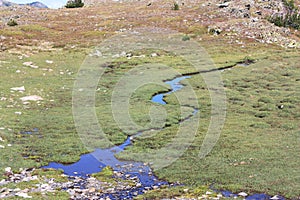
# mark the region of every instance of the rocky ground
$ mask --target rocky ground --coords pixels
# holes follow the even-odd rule
[[[112,197],[121,191],[130,191],[136,188],[141,187],[141,183],[139,182],[137,177],[131,177],[127,176],[123,181],[115,182],[100,181],[94,177],[90,177],[84,178],[73,176],[75,177],[68,177],[65,182],[59,182],[53,178],[49,178],[42,176],[35,175],[35,169],[27,169],[23,170],[19,173],[13,173],[8,166],[5,173],[7,178],[0,181],[0,198],[14,197],[31,198],[33,197],[29,193],[41,193],[42,195],[48,193],[54,193],[61,190],[65,190],[70,196],[70,199],[109,199],[109,196],[113,196]],[[13,189],[9,188],[9,183],[19,184],[23,182],[35,182],[32,188],[26,188],[22,189],[17,187]],[[123,175],[116,171],[114,174],[115,177],[123,177]],[[60,177],[66,178],[67,176],[61,173]],[[158,187],[152,188],[147,188],[148,190],[153,189],[157,189]],[[133,193],[137,196],[138,192]]]
[[[37,169],[20,169],[20,173],[14,173],[9,166],[5,170],[5,175],[7,178],[0,181],[0,198],[4,198],[15,197],[25,199],[38,198],[33,194],[39,194],[41,198],[49,197],[49,193],[55,194],[60,191],[65,191],[66,195],[69,195],[69,199],[75,200],[90,199],[88,200],[105,199],[107,200],[112,199],[131,199],[138,196],[140,194],[150,191],[160,190],[162,188],[171,187],[175,186],[174,184],[158,186],[154,185],[151,187],[142,187],[142,184],[137,176],[132,176],[126,175],[120,172],[113,172],[113,176],[107,179],[100,179],[96,177],[91,177],[89,176],[84,178],[76,176],[68,176],[61,174],[56,178],[50,178],[46,176],[40,176]],[[209,190],[197,199],[219,199],[224,196]],[[244,198],[248,194],[242,192],[237,195]],[[193,198],[181,197],[176,197],[176,199],[191,199]],[[183,192],[188,193],[188,189],[184,189]],[[27,186],[22,185],[24,182]],[[32,185],[28,188],[28,184]],[[13,188],[11,184],[15,185]]]
[[[153,1],[138,1],[134,2],[135,6],[131,6],[125,2],[91,1],[86,1],[86,7],[81,9],[60,9],[56,10],[46,9],[40,9],[29,7],[6,7],[0,8],[1,29],[0,33],[1,37],[0,44],[2,50],[18,48],[23,48],[27,45],[34,46],[51,47],[64,46],[68,45],[73,46],[79,46],[90,45],[99,41],[116,33],[131,29],[135,27],[156,26],[164,27],[174,29],[187,34],[193,34],[198,36],[198,32],[210,32],[216,41],[221,38],[226,38],[229,43],[236,43],[243,44],[250,40],[255,40],[258,42],[278,45],[283,47],[292,48],[299,47],[299,31],[278,27],[268,22],[267,18],[275,14],[285,13],[286,11],[281,0],[259,1],[249,0],[243,1],[239,0],[223,1],[212,0],[208,1],[203,1],[199,0],[195,1],[180,1],[180,10],[176,11],[172,11],[173,1]],[[9,19],[16,19],[20,26],[15,28],[9,27],[6,24]]]
[[[73,176],[68,177],[63,174],[59,175],[64,181],[37,175],[36,169],[25,169],[20,171],[20,173],[13,173],[9,167],[5,169],[7,178],[0,181],[0,198],[4,198],[15,197],[25,199],[37,198],[33,194],[39,194],[41,199],[49,197],[49,193],[53,194],[55,199],[60,199],[59,196],[54,196],[59,191],[64,191],[69,198],[73,200],[80,200],[87,199],[92,200],[101,199],[105,200],[114,199],[131,199],[138,196],[142,192],[138,189],[142,187],[137,177],[123,176],[124,174],[115,171],[113,176],[115,181],[113,182],[106,180],[100,180],[94,177],[88,177],[84,178]],[[171,199],[212,199],[216,200],[226,198],[221,193],[217,193],[209,190],[200,195],[196,198],[188,195],[190,189],[182,189],[186,196],[183,193],[182,197],[175,197]],[[149,191],[158,191],[162,188],[158,186],[154,186],[152,187],[147,187],[143,189],[142,193],[146,193]],[[235,197],[235,199],[243,199],[249,195],[244,192],[240,192]],[[23,188],[21,184],[25,182],[28,183],[32,182],[32,187]],[[282,197],[276,195],[268,199],[275,200],[282,200]],[[20,185],[21,187],[10,188],[11,184]],[[173,184],[163,187],[170,187],[174,186]]]

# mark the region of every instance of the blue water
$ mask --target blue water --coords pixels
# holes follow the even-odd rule
[[[33,128],[32,130],[28,131],[21,131],[20,134],[27,134],[31,135],[32,134],[40,132],[39,131],[39,129],[37,128]]]
[[[252,194],[254,195],[250,195],[246,197],[245,196],[245,200],[270,200],[272,197],[266,194]],[[231,198],[234,197],[238,197],[238,194],[235,194],[229,191],[221,191],[215,190],[216,192],[220,192],[223,196],[228,198],[231,197]],[[280,196],[277,196],[278,200],[285,200],[285,198]]]
[[[167,103],[164,100],[164,98],[165,96],[177,91],[183,88],[185,86],[181,84],[180,85],[180,81],[184,80],[185,79],[192,78],[189,76],[181,76],[183,77],[179,77],[174,79],[170,81],[165,81],[165,83],[171,86],[172,90],[168,92],[162,93],[157,94],[152,97],[151,101],[155,103],[162,104],[160,105],[164,105]]]

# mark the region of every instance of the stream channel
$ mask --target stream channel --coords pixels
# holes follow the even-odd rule
[[[94,152],[82,155],[79,161],[75,163],[71,164],[63,164],[54,162],[48,163],[50,164],[41,168],[45,168],[62,169],[67,176],[74,177],[78,176],[83,179],[87,178],[91,174],[99,172],[106,166],[110,166],[114,171],[123,173],[123,178],[133,178],[137,177],[141,186],[137,187],[127,190],[117,191],[117,193],[111,194],[103,194],[102,198],[108,197],[111,199],[131,199],[138,194],[143,194],[147,190],[163,186],[173,187],[179,184],[172,184],[162,180],[159,180],[152,172],[151,168],[147,165],[143,163],[139,162],[131,161],[121,161],[116,158],[115,155],[121,152],[128,146],[132,145],[132,137],[128,137],[126,141],[122,144],[118,146],[106,149],[96,149]],[[166,84],[171,86],[171,90],[167,92],[154,95],[151,100],[154,103],[165,105],[164,97],[181,89],[185,86],[179,82],[185,79],[191,78],[192,77],[187,75],[179,77],[169,81],[165,81]],[[264,194],[255,194],[244,198],[247,200],[258,200],[271,199],[272,197],[268,195]],[[237,197],[238,195],[228,191],[220,191],[214,190],[221,193],[225,197]],[[199,110],[195,110],[192,115],[195,115]],[[284,198],[277,196],[279,200],[284,200]],[[188,120],[191,118],[189,117],[184,120]],[[135,135],[141,134],[140,132]],[[83,184],[81,187],[85,187]]]

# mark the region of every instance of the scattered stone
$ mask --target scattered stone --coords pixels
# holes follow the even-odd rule
[[[11,172],[11,167],[6,167],[5,170],[6,173],[11,173],[12,171]]]
[[[222,194],[218,194],[217,197],[218,198],[222,198],[224,196]]]
[[[34,62],[24,62],[23,65],[29,67],[36,69],[40,68],[32,63]]]
[[[240,196],[244,197],[248,196],[248,194],[244,192],[240,192],[239,194],[238,192],[238,196]]]
[[[273,200],[277,200],[281,199],[277,196],[279,195],[276,195],[271,198],[269,199]]]
[[[52,64],[55,63],[51,60],[46,60],[45,62],[48,64]]]
[[[216,5],[220,8],[225,8],[229,6],[231,4],[228,2],[226,2],[224,3],[218,4]]]
[[[25,91],[25,87],[23,86],[19,87],[17,87],[9,88],[13,91],[25,92],[23,91]]]
[[[17,195],[15,196],[18,196],[24,198],[32,198],[32,196],[30,196],[26,193],[20,192],[15,194]]]
[[[153,53],[152,52],[151,57],[157,57],[159,55],[157,53]]]
[[[22,115],[22,112],[15,112],[16,115]]]
[[[35,95],[31,95],[33,96],[27,96],[20,98],[21,100],[25,102],[26,101],[39,101],[43,100],[43,98],[39,96]]]
[[[242,161],[241,160],[240,165],[246,165],[248,163],[244,161]]]

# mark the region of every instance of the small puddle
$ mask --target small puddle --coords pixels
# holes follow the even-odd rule
[[[39,129],[37,128],[33,128],[32,130],[28,131],[21,131],[20,134],[28,134],[29,135],[34,134],[39,132]]]

